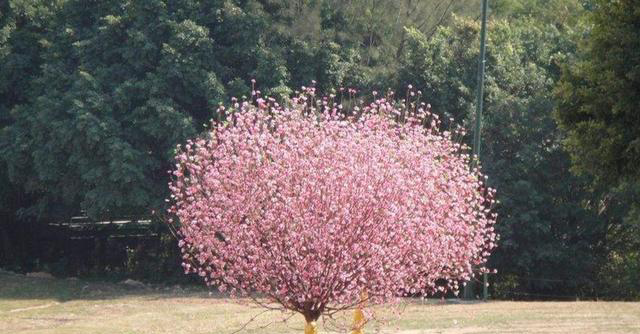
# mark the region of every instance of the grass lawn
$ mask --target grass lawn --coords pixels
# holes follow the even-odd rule
[[[157,288],[130,287],[121,284],[93,283],[77,280],[34,278],[0,272],[0,333],[37,333],[41,334],[66,333],[232,333],[261,311],[217,296],[211,296],[203,289]],[[378,328],[370,323],[364,332],[401,333],[408,334],[433,333],[640,333],[640,303],[618,302],[515,302],[503,301],[463,304],[453,303],[443,304],[433,301],[424,303],[408,299],[404,311],[396,321]],[[303,333],[303,318],[296,314],[286,323],[279,322],[265,328],[261,326],[283,317],[276,313],[267,313],[257,318],[241,333]],[[333,333],[321,325],[319,333]]]

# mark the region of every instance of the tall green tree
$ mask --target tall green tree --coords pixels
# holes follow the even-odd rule
[[[40,207],[50,215],[65,215],[85,209],[93,216],[107,215],[111,212],[132,213],[137,209],[155,205],[164,192],[160,183],[167,169],[171,150],[174,143],[195,133],[194,119],[201,122],[206,121],[215,105],[222,97],[223,91],[213,72],[215,64],[208,54],[212,45],[205,29],[191,22],[172,19],[163,3],[155,1],[130,3],[121,7],[117,1],[87,6],[83,2],[67,1],[49,23],[49,30],[44,37],[50,45],[43,55],[43,73],[36,80],[32,99],[28,103],[14,108],[12,112],[15,122],[5,133],[12,141],[3,151],[10,159],[9,172],[19,177],[29,192],[40,194]]]
[[[559,101],[557,116],[560,124],[568,133],[566,144],[571,153],[576,171],[593,175],[601,182],[618,182],[640,178],[640,172],[637,166],[640,161],[640,119],[638,111],[640,104],[640,2],[635,0],[623,0],[619,1],[597,1],[590,17],[593,27],[580,45],[579,52],[574,62],[566,68],[557,90]]]
[[[52,14],[57,9],[58,1],[11,0],[0,2],[0,134],[5,131],[15,123],[10,111],[16,107],[27,103],[33,95],[34,80],[41,74],[42,54],[48,45],[42,38]],[[11,232],[17,225],[19,218],[24,216],[24,209],[33,206],[33,197],[26,193],[21,185],[10,181],[10,174],[8,168],[11,156],[5,155],[0,155],[0,261],[12,261],[21,256],[20,252],[16,252],[14,247],[24,247],[23,240],[18,240]],[[11,140],[0,135],[0,146],[4,146]]]
[[[561,79],[556,88],[556,94],[559,101],[556,114],[559,124],[567,133],[565,144],[572,157],[573,170],[579,174],[593,177],[592,187],[599,196],[591,205],[596,209],[613,217],[618,223],[609,231],[607,240],[610,260],[603,274],[608,282],[618,282],[619,286],[607,283],[607,291],[622,297],[640,296],[640,283],[637,279],[640,271],[640,172],[637,166],[640,162],[640,55],[640,1],[634,0],[594,1],[588,20],[592,28],[586,31],[577,53],[565,67]]]
[[[573,35],[579,32],[567,28],[541,23],[531,18],[524,18],[517,22],[494,18],[489,25],[486,73],[485,102],[481,163],[489,177],[488,184],[497,187],[499,222],[496,226],[502,239],[491,261],[500,273],[496,278],[500,287],[515,284],[515,293],[590,293],[594,286],[595,276],[602,261],[601,252],[606,233],[606,225],[598,223],[598,218],[584,203],[590,199],[590,194],[584,191],[586,181],[569,173],[570,159],[562,145],[564,134],[556,125],[553,116],[555,104],[552,89],[560,74],[559,63],[575,50]],[[479,23],[471,19],[457,18],[450,27],[441,27],[430,40],[420,31],[408,30],[409,38],[398,82],[411,83],[422,92],[423,99],[431,105],[434,112],[442,115],[446,127],[450,117],[470,128],[474,120],[476,77],[479,42]]]
[[[7,96],[2,105],[3,130],[1,148],[11,181],[38,199],[33,211],[48,217],[65,217],[83,210],[96,217],[148,212],[151,208],[160,207],[167,193],[166,184],[175,145],[196,134],[214,117],[217,106],[231,94],[248,95],[250,90],[245,83],[256,77],[266,93],[287,94],[288,73],[281,46],[275,43],[267,28],[270,17],[258,1],[244,1],[241,8],[235,1],[204,2],[187,0],[173,1],[97,1],[88,6],[86,1],[68,0],[57,3],[46,20],[31,20],[29,25],[21,24],[27,10],[39,13],[40,7],[31,8],[28,1],[12,1],[7,8],[14,14],[3,31],[11,29],[3,57],[1,93]]]

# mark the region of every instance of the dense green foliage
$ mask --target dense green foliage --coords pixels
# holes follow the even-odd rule
[[[325,94],[342,87],[354,87],[364,92],[394,88],[402,97],[408,83],[413,85],[449,127],[449,118],[470,128],[474,118],[480,5],[474,2],[443,0],[422,1],[258,0],[160,0],[138,1],[14,0],[0,2],[0,168],[0,264],[14,263],[37,269],[38,259],[67,258],[68,252],[45,246],[46,256],[19,246],[40,244],[30,236],[48,232],[42,223],[63,220],[82,211],[97,219],[163,210],[174,145],[201,133],[220,103],[228,103],[231,96],[250,96],[250,79],[257,79],[259,90],[284,100],[296,89],[316,79],[318,89]],[[639,6],[636,1],[522,0],[493,0],[489,25],[481,160],[491,185],[498,189],[500,246],[491,261],[498,271],[494,293],[504,297],[525,297],[534,294],[629,298],[638,297],[639,243],[638,171],[634,167],[639,152],[638,121]],[[120,264],[124,271],[149,274],[154,257],[162,257],[156,264],[166,273],[175,255],[165,237],[127,251],[125,243],[107,241],[82,248],[99,255],[107,246],[117,255],[109,265],[99,261],[91,264],[93,272]],[[74,266],[59,265],[61,273]]]
[[[578,51],[565,66],[562,78],[556,90],[559,103],[556,115],[560,125],[567,133],[565,144],[572,158],[574,170],[581,175],[587,175],[593,178],[593,186],[601,201],[595,206],[598,210],[614,215],[619,223],[612,227],[607,240],[611,253],[604,271],[605,276],[614,277],[625,294],[639,296],[640,284],[637,279],[640,274],[640,174],[640,114],[637,110],[640,106],[640,1],[630,0],[615,1],[596,1],[587,21],[594,26],[581,41]]]
[[[75,0],[46,1],[12,0],[1,2],[0,15],[0,133],[2,220],[0,230],[3,252],[0,259],[19,263],[39,261],[38,255],[16,250],[22,245],[32,245],[32,240],[49,233],[35,225],[27,232],[14,223],[59,221],[83,212],[95,219],[106,219],[131,214],[149,214],[153,209],[162,210],[167,193],[167,182],[175,145],[199,133],[215,114],[216,107],[233,96],[250,95],[249,80],[256,79],[262,92],[284,98],[295,88],[315,80],[324,91],[342,86],[368,87],[378,76],[372,68],[384,68],[381,56],[373,56],[383,47],[366,39],[387,40],[375,26],[378,16],[387,9],[402,12],[433,12],[432,20],[413,16],[426,31],[445,21],[453,7],[444,1],[422,4],[411,0],[399,5],[394,1],[356,3],[372,10],[367,16],[361,16],[357,6],[346,6],[340,1],[194,1],[190,0],[104,1],[87,2]],[[402,20],[388,31],[402,31]],[[56,258],[55,251],[51,251],[45,258]]]
[[[583,42],[575,61],[567,67],[558,91],[560,102],[558,116],[560,123],[567,131],[567,145],[575,163],[576,169],[582,173],[594,175],[598,181],[617,183],[624,180],[637,180],[640,176],[640,171],[637,167],[640,160],[640,118],[637,110],[640,105],[640,2],[631,0],[622,1],[600,1],[590,17],[593,28]]]
[[[493,262],[503,270],[498,277],[499,284],[516,278],[519,289],[541,293],[570,294],[580,289],[593,288],[593,279],[601,259],[600,241],[605,233],[605,224],[598,224],[596,215],[581,204],[588,199],[588,193],[580,191],[585,182],[569,173],[569,158],[561,144],[563,138],[552,117],[553,107],[552,90],[559,74],[557,62],[573,51],[572,32],[549,25],[539,24],[531,19],[522,19],[516,23],[495,19],[489,27],[486,72],[486,91],[481,160],[491,185],[498,189],[500,223],[497,228],[502,238],[501,245],[492,258]],[[471,129],[475,111],[476,67],[479,50],[479,24],[468,19],[459,19],[450,27],[442,28],[429,40],[421,33],[412,30],[399,82],[413,82],[438,114],[464,121]]]
[[[367,69],[384,64],[371,41],[383,39],[376,19],[390,6],[397,12],[429,8],[409,0],[404,6],[361,3],[345,5],[340,1],[303,2],[277,1],[173,1],[157,0],[140,2],[101,1],[90,7],[83,1],[68,0],[54,3],[15,0],[6,3],[3,12],[3,55],[1,120],[6,127],[2,131],[3,144],[0,148],[8,164],[8,176],[30,194],[37,194],[33,213],[48,217],[65,217],[84,209],[92,218],[146,212],[151,208],[160,208],[166,195],[166,172],[170,166],[175,144],[195,135],[215,114],[216,107],[231,96],[249,95],[249,79],[256,79],[264,93],[284,97],[295,88],[317,79],[319,87],[326,90],[346,86],[368,86],[374,78]],[[319,24],[313,27],[302,26],[307,17],[315,17]],[[367,16],[358,15],[362,6],[372,9]],[[420,23],[427,29],[434,29],[424,18]],[[396,33],[400,23],[395,23],[390,33]]]

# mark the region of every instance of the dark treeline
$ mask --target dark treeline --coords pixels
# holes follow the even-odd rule
[[[250,96],[252,78],[263,93],[284,100],[299,87],[315,81],[319,91],[328,94],[342,87],[355,87],[366,97],[370,91],[392,89],[401,97],[411,83],[449,127],[450,118],[470,129],[474,118],[479,42],[480,1],[422,0],[216,0],[81,1],[77,0],[0,0],[0,266],[20,271],[48,270],[61,275],[112,275],[164,280],[181,275],[176,246],[162,225],[145,241],[102,237],[73,244],[50,224],[84,213],[95,221],[164,211],[175,145],[204,131],[221,103],[228,103],[231,96]],[[489,25],[481,160],[491,186],[498,188],[500,244],[490,262],[499,273],[491,277],[493,295],[500,298],[562,297],[634,299],[640,297],[640,229],[638,157],[640,153],[640,91],[640,5],[639,1],[519,0],[492,0]]]

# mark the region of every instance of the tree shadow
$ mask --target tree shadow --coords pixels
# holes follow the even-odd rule
[[[219,299],[228,298],[228,296],[220,293],[212,288],[197,286],[186,286],[146,285],[139,284],[131,285],[119,283],[97,282],[74,279],[47,278],[31,277],[14,273],[0,272],[0,302],[10,300],[22,300],[33,299],[54,300],[58,302],[67,302],[77,300],[106,300],[124,298],[142,298],[152,300],[193,297]]]

